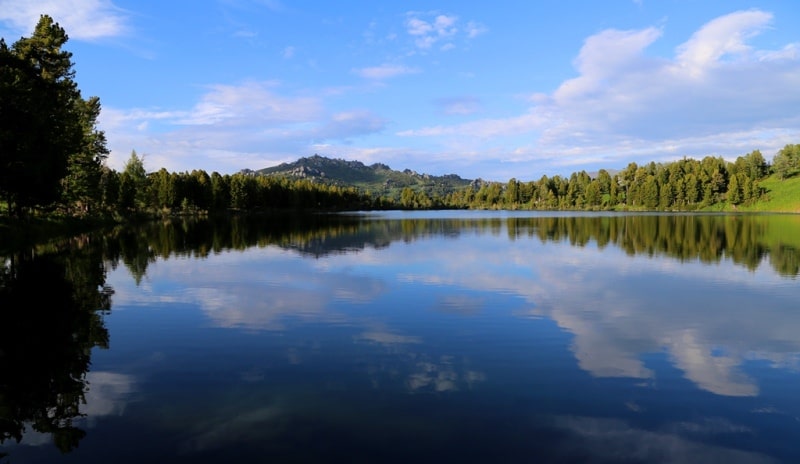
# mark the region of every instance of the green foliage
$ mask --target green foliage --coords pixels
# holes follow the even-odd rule
[[[144,208],[148,205],[148,197],[149,197],[147,176],[142,159],[138,157],[135,149],[126,163],[123,171],[120,176],[120,181],[119,206],[124,209],[131,209],[136,210]]]
[[[446,197],[445,207],[454,208],[557,209],[570,210],[634,210],[671,211],[707,209],[724,209],[728,207],[746,207],[762,200],[761,189],[758,184],[770,169],[758,150],[737,159],[734,164],[717,157],[706,157],[699,161],[686,158],[671,163],[639,165],[632,163],[612,177],[606,170],[600,170],[594,178],[583,171],[573,173],[569,178],[543,176],[538,181],[520,182],[514,179],[505,184],[488,182],[481,182],[478,190],[471,186]],[[794,204],[800,203],[800,196],[794,196]]]
[[[741,203],[743,197],[741,188],[739,184],[739,175],[732,175],[728,185],[728,189],[727,198],[728,202],[734,205]]]
[[[104,133],[95,128],[101,109],[98,97],[93,97],[87,100],[77,100],[76,105],[79,110],[80,123],[83,134],[83,141],[81,149],[71,154],[68,159],[67,168],[67,174],[61,181],[62,202],[71,210],[75,209],[82,213],[87,213],[94,207],[101,203],[100,179],[103,173],[103,163],[109,152],[106,146],[106,139]]]
[[[5,198],[10,211],[18,216],[35,207],[46,207],[58,202],[87,211],[90,205],[97,202],[100,165],[106,154],[104,134],[94,128],[100,110],[99,99],[83,100],[74,79],[72,54],[62,49],[68,38],[66,33],[50,16],[42,15],[31,37],[20,38],[10,48],[0,39],[0,160],[0,192]]]
[[[800,144],[788,144],[776,154],[773,160],[773,170],[777,177],[782,180],[790,177],[796,174],[800,168]]]

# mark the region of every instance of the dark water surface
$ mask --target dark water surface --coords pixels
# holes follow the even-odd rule
[[[800,454],[800,215],[647,215],[475,212],[464,211],[303,217],[265,217],[220,221],[182,221],[73,239],[6,256],[0,276],[0,299],[3,333],[0,348],[0,462],[25,463],[383,462],[590,463],[798,463]]]

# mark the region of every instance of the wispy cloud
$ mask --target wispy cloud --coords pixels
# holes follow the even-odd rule
[[[759,34],[768,26],[772,19],[772,15],[766,12],[754,10],[736,12],[716,19],[708,23],[678,48],[677,65],[687,69],[690,75],[698,76],[698,74],[713,68],[726,56],[747,60],[747,54],[753,49],[745,42],[750,38]]]
[[[175,122],[179,124],[191,125],[229,124],[256,126],[267,123],[282,123],[301,122],[317,117],[321,111],[321,103],[313,97],[286,97],[275,94],[273,90],[278,84],[274,82],[264,82],[252,81],[237,85],[212,85],[186,117]]]
[[[129,31],[128,16],[126,11],[116,6],[110,0],[38,0],[34,2],[26,0],[0,0],[0,21],[6,23],[15,31],[26,35],[32,32],[41,15],[48,14],[66,30],[71,39],[84,40],[92,40],[123,35]]]
[[[442,50],[447,50],[455,48],[454,40],[459,36],[471,39],[487,31],[486,27],[474,21],[469,21],[462,29],[459,25],[459,18],[454,15],[431,13],[409,12],[406,16],[405,26],[407,32],[413,39],[415,46],[422,50],[428,50],[437,46]]]
[[[468,38],[474,38],[487,32],[488,32],[488,28],[481,24],[474,21],[469,21],[466,26],[466,33]]]
[[[399,131],[398,135],[405,136],[444,137],[448,136],[478,138],[486,139],[496,137],[509,136],[528,133],[547,123],[547,119],[535,113],[530,113],[514,117],[476,120],[456,125],[445,125],[431,126],[419,129]]]
[[[362,68],[353,70],[354,73],[366,79],[381,80],[391,78],[402,75],[419,73],[421,71],[417,68],[400,65],[390,64],[384,64],[379,66]]]
[[[482,105],[478,98],[469,96],[464,96],[462,97],[446,97],[435,100],[434,103],[439,109],[441,113],[448,115],[468,115],[473,114],[479,111]]]

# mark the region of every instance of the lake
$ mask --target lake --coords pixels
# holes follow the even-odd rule
[[[0,343],[0,463],[259,462],[436,463],[800,463],[800,216],[449,211],[387,212],[312,216],[265,216],[219,220],[178,220],[72,238],[5,256],[0,281],[4,335]]]

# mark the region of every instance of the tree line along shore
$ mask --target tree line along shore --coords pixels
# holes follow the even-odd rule
[[[603,168],[593,176],[582,170],[568,176],[542,176],[539,180],[526,182],[511,179],[506,182],[482,181],[446,192],[407,187],[389,196],[354,186],[329,184],[281,176],[256,175],[252,172],[225,174],[195,170],[189,172],[147,171],[143,159],[134,150],[120,173],[105,164],[108,153],[105,135],[96,125],[101,109],[99,97],[83,98],[74,77],[72,54],[64,49],[68,34],[50,17],[42,15],[31,37],[23,37],[10,46],[0,40],[0,226],[9,229],[38,220],[71,222],[115,221],[180,214],[204,214],[298,210],[328,211],[378,209],[439,209],[462,208],[534,210],[679,211],[757,211],[800,212],[800,144],[787,144],[768,161],[758,149],[738,157],[734,162],[710,155],[699,160],[687,158],[665,163],[631,164],[613,174]]]

